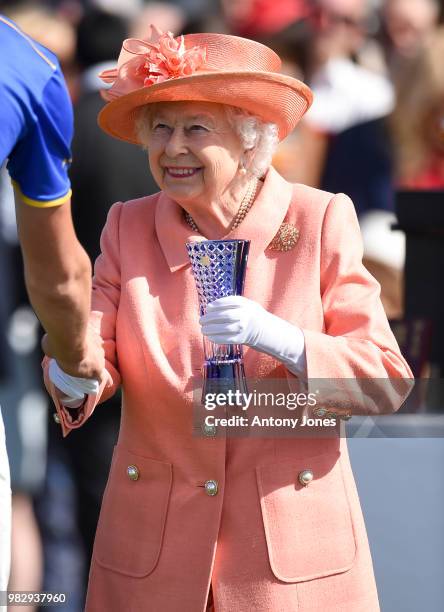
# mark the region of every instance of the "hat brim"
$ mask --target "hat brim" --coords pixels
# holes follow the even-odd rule
[[[140,144],[134,128],[139,108],[147,104],[159,102],[186,101],[212,102],[240,107],[265,120],[278,124],[280,140],[284,139],[294,128],[311,105],[313,96],[309,87],[302,82],[292,77],[277,73],[244,71],[246,72],[224,72],[196,73],[187,77],[171,79],[158,84],[138,89],[109,102],[99,113],[98,122],[101,128],[111,136],[136,144]]]

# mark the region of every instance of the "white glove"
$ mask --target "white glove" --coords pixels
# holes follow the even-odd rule
[[[75,408],[82,405],[86,394],[97,394],[99,387],[99,382],[95,379],[89,379],[71,376],[64,372],[58,365],[55,359],[51,359],[48,372],[49,378],[58,389],[65,394],[60,400],[63,405],[70,408]]]
[[[296,375],[306,375],[305,341],[304,336],[300,328],[267,311],[258,303],[241,296],[230,296],[217,299],[207,305],[207,313],[199,319],[203,333],[209,340],[218,344],[244,344],[269,355],[282,362],[290,372]]]

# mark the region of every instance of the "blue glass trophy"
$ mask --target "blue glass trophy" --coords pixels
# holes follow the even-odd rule
[[[250,241],[246,240],[209,240],[211,241],[192,242],[186,244],[196,285],[199,300],[200,316],[206,314],[206,308],[208,304],[222,297],[237,295],[242,295],[243,291]],[[207,393],[225,393],[229,390],[247,393],[243,361],[242,345],[232,344],[217,344],[210,341],[204,336],[203,340],[204,350],[203,381],[202,404]]]

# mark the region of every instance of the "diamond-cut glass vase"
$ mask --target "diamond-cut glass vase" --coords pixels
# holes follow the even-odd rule
[[[204,315],[208,304],[222,297],[237,295],[242,295],[243,291],[250,241],[246,240],[214,240],[210,241],[192,242],[186,244],[196,285],[199,301],[200,316]],[[217,344],[210,341],[204,335],[204,355],[202,404],[208,393],[225,393],[229,390],[236,392],[247,393],[243,362],[242,345],[234,344]]]

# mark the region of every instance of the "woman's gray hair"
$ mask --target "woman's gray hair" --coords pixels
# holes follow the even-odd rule
[[[253,176],[260,178],[265,174],[270,166],[279,141],[277,124],[266,122],[259,118],[240,108],[228,105],[223,105],[228,121],[239,137],[245,151],[240,165],[246,172],[246,177]],[[151,125],[151,119],[155,104],[149,104],[141,108],[135,123],[137,137],[144,148],[148,150]]]
[[[266,173],[272,162],[272,158],[276,150],[279,141],[278,134],[278,128],[276,124],[270,122],[266,122],[259,118],[240,108],[228,105],[224,105],[225,112],[232,127],[240,137],[243,146],[245,150],[242,161],[243,168],[251,175],[260,178]]]

